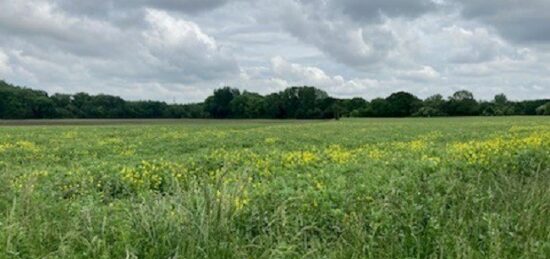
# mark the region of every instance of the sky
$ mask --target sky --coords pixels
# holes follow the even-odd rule
[[[362,97],[368,100],[400,91],[410,92],[422,98],[438,93],[447,96],[458,90],[470,90],[478,99],[489,100],[496,94],[503,93],[513,100],[550,98],[550,0],[102,0],[0,0],[0,78],[10,83],[46,91],[51,94],[84,92],[116,95],[131,100],[159,100],[169,102],[185,103],[201,101],[215,89],[226,85],[263,94],[279,91],[290,86],[316,86],[337,98]]]

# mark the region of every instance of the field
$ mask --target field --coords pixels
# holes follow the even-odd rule
[[[307,122],[299,121],[182,121],[86,125],[0,126],[0,258],[428,258],[550,258],[550,119],[541,117],[509,117],[505,118],[370,119]]]

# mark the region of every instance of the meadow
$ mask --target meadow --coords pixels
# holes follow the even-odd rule
[[[179,121],[133,124],[0,126],[0,258],[550,258],[550,119],[542,117],[519,117],[471,118],[397,119],[347,119],[336,121]]]

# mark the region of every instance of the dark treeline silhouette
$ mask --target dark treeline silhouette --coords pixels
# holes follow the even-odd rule
[[[345,117],[401,117],[418,116],[424,117],[447,116],[465,116],[540,115],[550,115],[550,99],[510,102],[504,94],[496,95],[492,101],[477,101],[469,91],[459,91],[447,98],[440,95],[435,95],[423,100],[407,92],[397,92],[386,98],[378,98],[368,101],[362,98],[342,99],[332,98],[324,91],[311,87],[291,87],[279,92],[263,96],[259,94],[228,87],[218,89],[202,103],[188,104],[169,104],[157,101],[126,101],[119,97],[107,95],[90,95],[85,93],[49,95],[45,92],[11,85],[0,80],[0,119],[34,119],[57,118],[220,118],[218,119],[231,118],[300,119],[323,119]]]

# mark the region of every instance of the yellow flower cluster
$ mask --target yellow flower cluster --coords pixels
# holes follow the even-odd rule
[[[160,190],[161,186],[170,176],[178,180],[183,180],[187,173],[187,168],[163,161],[159,162],[142,161],[140,165],[134,168],[127,167],[123,167],[121,171],[122,178],[132,186],[138,188],[144,188],[154,190]]]
[[[41,150],[37,145],[31,142],[22,140],[18,141],[14,144],[7,143],[3,144],[0,144],[0,152],[6,152],[4,151],[14,150],[32,153],[39,153]]]
[[[211,159],[218,161],[222,161],[226,163],[234,163],[236,164],[245,163],[249,161],[251,156],[255,155],[247,149],[243,149],[235,151],[231,151],[221,148],[215,150],[209,154],[208,158]]]
[[[404,142],[398,142],[390,143],[389,149],[395,149],[403,151],[407,151],[420,152],[425,151],[428,147],[428,143],[423,139],[412,140],[414,141]]]
[[[428,145],[424,140],[415,140],[408,143],[411,150],[415,152],[419,152],[423,151],[427,149]]]
[[[515,136],[511,137],[496,137],[488,140],[478,141],[473,141],[454,143],[449,146],[448,151],[450,157],[457,157],[464,160],[471,165],[491,165],[495,160],[500,158],[509,159],[519,152],[527,150],[535,150],[543,148],[549,148],[550,133],[534,133],[526,137]]]
[[[480,141],[458,142],[449,144],[446,149],[441,150],[439,146],[435,146],[434,139],[442,137],[441,133],[434,132],[409,141],[382,142],[374,144],[367,144],[352,148],[346,148],[338,144],[334,144],[319,150],[314,147],[302,150],[290,151],[275,150],[265,153],[258,153],[251,149],[227,149],[221,148],[212,151],[207,157],[217,162],[223,162],[224,166],[228,165],[237,166],[250,169],[262,176],[269,176],[276,171],[278,166],[290,168],[300,166],[305,166],[333,164],[343,165],[353,163],[363,163],[368,160],[381,161],[386,164],[399,163],[405,161],[414,162],[434,168],[453,161],[460,161],[467,160],[462,164],[469,165],[487,165],[495,158],[509,158],[519,150],[530,150],[540,148],[549,139],[549,135],[540,132],[525,136],[516,135],[508,136],[502,136]],[[273,143],[273,139],[267,138],[266,142]]]
[[[343,164],[349,162],[352,158],[353,160],[353,155],[351,151],[346,150],[339,145],[330,145],[324,152],[326,155],[330,160],[331,161],[339,164]]]
[[[310,165],[314,164],[319,161],[319,157],[314,153],[310,151],[292,151],[294,152],[290,152],[283,155],[283,165],[288,166],[293,166]]]
[[[14,146],[12,144],[6,143],[4,144],[0,144],[0,153],[5,152],[5,151],[10,149]]]
[[[381,149],[375,148],[368,150],[368,152],[367,154],[370,159],[377,160],[383,160],[386,156],[387,158],[387,153]]]

